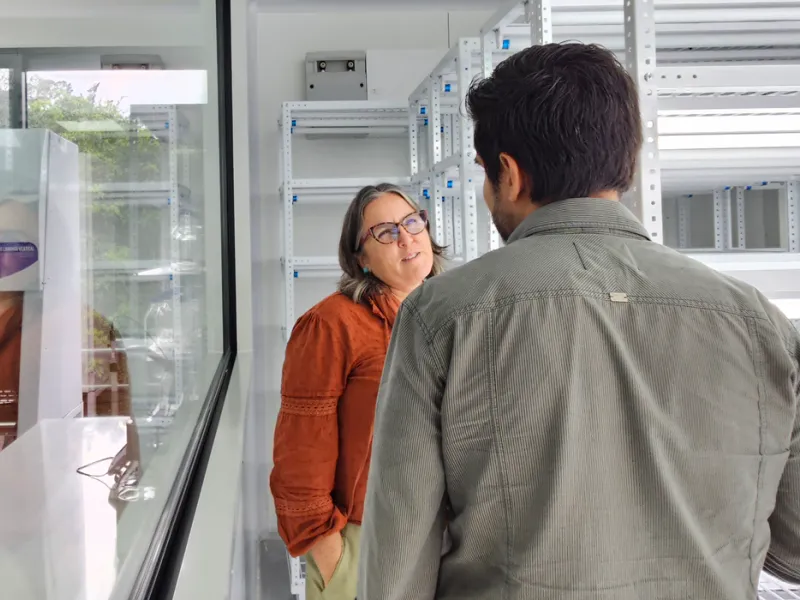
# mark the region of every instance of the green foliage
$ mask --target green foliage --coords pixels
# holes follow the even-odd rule
[[[158,226],[163,216],[159,209],[141,209],[132,211],[127,198],[106,193],[104,184],[122,184],[133,189],[140,183],[161,181],[167,177],[162,171],[163,146],[153,133],[140,123],[122,113],[119,102],[97,99],[98,83],[83,92],[76,92],[71,84],[65,81],[56,81],[33,75],[27,79],[28,102],[27,107],[28,127],[49,129],[74,142],[82,153],[90,158],[90,194],[92,215],[91,252],[94,259],[105,261],[119,261],[139,258],[122,241],[127,240],[131,225],[142,231]],[[106,309],[106,317],[113,322],[131,318],[131,310],[119,281],[96,273],[93,285],[96,297]],[[71,131],[64,124],[85,123],[90,121],[106,121],[110,131]],[[94,330],[97,347],[103,347],[106,341],[98,338],[98,329]],[[136,222],[130,223],[135,214]]]
[[[121,113],[118,102],[97,100],[98,83],[82,94],[75,93],[71,85],[63,81],[54,81],[31,75],[28,80],[28,127],[49,129],[76,143],[81,152],[91,156],[92,179],[95,183],[152,181],[160,175],[161,147],[159,141],[144,127]],[[66,122],[79,123],[88,121],[106,121],[114,123],[120,127],[122,131],[94,132],[69,131],[61,124]]]

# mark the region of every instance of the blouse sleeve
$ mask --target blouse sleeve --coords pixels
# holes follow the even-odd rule
[[[282,376],[281,405],[274,436],[273,463],[270,484],[275,503],[279,532],[292,556],[304,555],[320,538],[342,530],[348,520],[332,501],[338,455],[338,403],[346,384],[349,367],[344,345],[336,323],[314,313],[308,313],[299,319],[293,330],[287,347]]]

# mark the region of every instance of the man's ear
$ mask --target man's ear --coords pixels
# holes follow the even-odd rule
[[[501,184],[505,185],[507,192],[506,198],[513,202],[523,200],[530,203],[531,195],[531,187],[529,178],[522,170],[514,157],[506,153],[501,153],[499,156],[501,169],[500,178]]]

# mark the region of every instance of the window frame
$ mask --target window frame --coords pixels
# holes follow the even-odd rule
[[[10,113],[8,128],[17,129],[25,128],[27,124],[26,113],[27,100],[25,71],[24,70],[24,57],[22,51],[1,49],[0,52],[0,69],[8,69],[11,75],[10,79],[9,102]]]

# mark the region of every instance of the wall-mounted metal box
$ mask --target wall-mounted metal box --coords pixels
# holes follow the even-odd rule
[[[306,74],[305,99],[311,101],[322,100],[331,101],[354,100],[367,100],[368,96],[366,62],[366,51],[340,51],[338,52],[316,52],[306,54]]]

